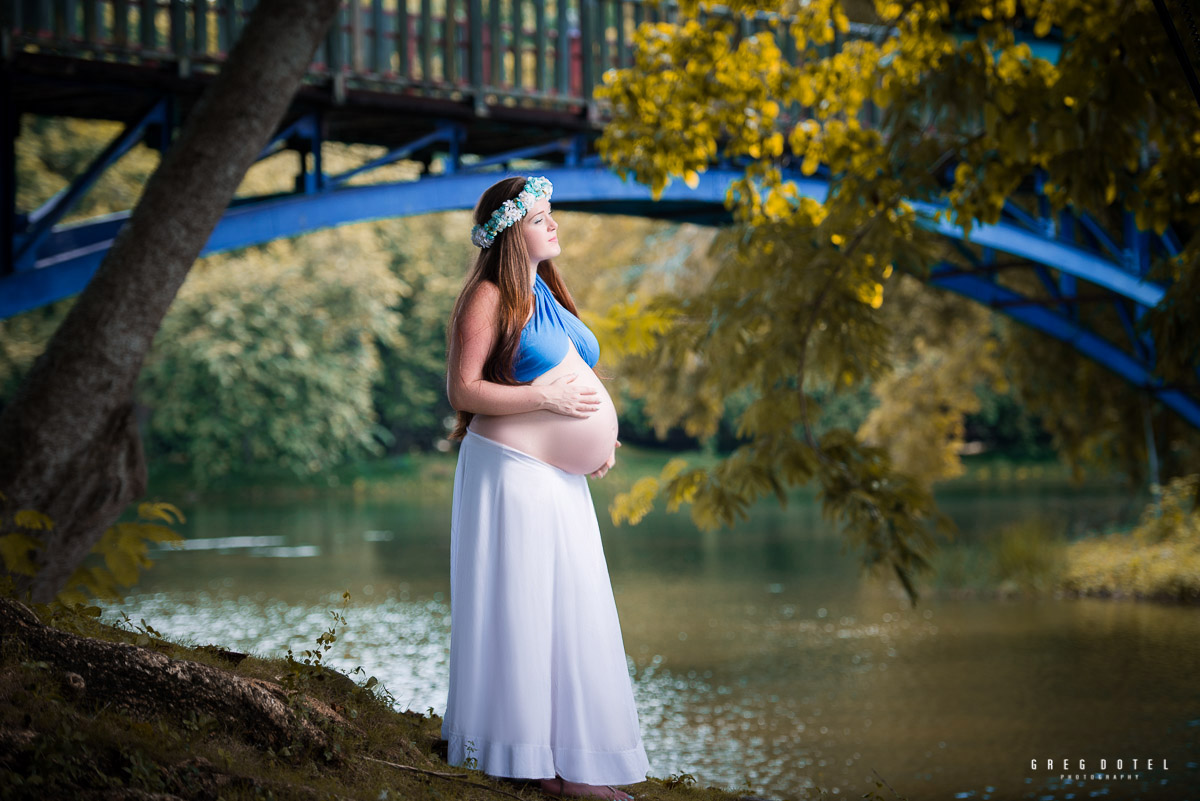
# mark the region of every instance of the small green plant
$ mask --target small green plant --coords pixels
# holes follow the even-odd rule
[[[166,789],[158,766],[153,759],[139,751],[135,750],[125,756],[128,764],[121,769],[129,776],[129,785],[151,791],[160,791]]]
[[[130,522],[121,522],[109,527],[91,549],[87,559],[76,568],[56,598],[66,605],[85,605],[89,598],[116,600],[123,598],[123,590],[135,584],[142,570],[154,564],[148,556],[150,543],[182,543],[183,537],[168,525],[186,522],[183,513],[174,505],[164,502],[144,502],[137,505],[137,520]],[[11,574],[31,577],[37,574],[36,553],[45,546],[37,532],[52,531],[55,523],[48,515],[30,508],[9,512],[9,499],[0,492],[0,565]]]
[[[694,785],[698,782],[693,774],[686,773],[674,774],[669,775],[667,779],[663,780],[663,784],[666,789],[686,788]]]
[[[891,793],[891,798],[901,801],[908,801],[907,796],[901,796],[895,790],[877,771],[873,769],[873,773],[879,778],[875,781],[875,790],[868,791],[860,797],[871,801],[891,801],[888,797],[880,794],[880,790],[886,786]],[[824,790],[822,790],[822,797],[824,797]]]
[[[299,660],[291,647],[286,652],[287,669],[280,680],[288,699],[288,705],[298,717],[309,717],[309,708],[303,689],[312,682],[323,682],[329,678],[330,671],[325,663],[325,656],[337,640],[338,627],[346,625],[345,611],[350,603],[351,594],[347,591],[342,594],[342,607],[329,612],[331,621],[327,629],[318,635],[315,641],[315,647],[301,651]],[[268,749],[267,754],[275,759],[292,758],[298,754],[298,748],[284,746],[272,751]],[[322,754],[327,762],[333,761],[342,750],[339,744],[335,743]]]
[[[463,763],[463,767],[474,770],[478,768],[478,762],[474,755],[477,750],[473,740],[467,742],[464,747],[467,756]]]
[[[89,634],[96,624],[102,613],[102,609],[98,606],[79,603],[67,603],[56,599],[45,607],[37,609],[52,627],[79,634]]]
[[[370,676],[358,685],[362,691],[366,692],[390,709],[395,709],[396,699],[383,683],[374,676]],[[358,675],[365,675],[365,671],[362,666],[358,666],[344,675],[351,677]],[[351,717],[357,717],[356,710],[351,711],[356,713]]]
[[[317,636],[313,648],[300,651],[300,658],[296,658],[295,652],[289,648],[287,656],[288,670],[283,675],[281,682],[288,695],[290,704],[298,711],[303,712],[301,687],[311,681],[325,681],[329,676],[329,668],[325,663],[325,656],[337,641],[337,626],[346,626],[346,611],[350,605],[350,593],[342,592],[342,609],[331,609],[329,627]]]
[[[125,612],[121,610],[120,614],[121,620],[117,621],[117,627],[122,628],[135,633],[138,635],[135,642],[139,646],[147,646],[151,644],[152,639],[164,640],[165,639],[162,633],[155,629],[142,618],[139,624],[135,624]]]
[[[298,654],[289,648],[286,654],[287,669],[280,680],[289,700],[289,705],[297,714],[308,715],[303,690],[310,682],[323,682],[338,673],[353,680],[356,675],[366,675],[366,671],[360,665],[349,671],[332,669],[326,662],[326,656],[338,639],[339,629],[347,625],[346,611],[351,603],[351,594],[347,591],[342,594],[341,608],[329,611],[330,622],[327,628],[316,637],[313,648],[302,650]],[[351,697],[357,701],[368,700],[372,703],[381,705],[389,711],[395,711],[396,699],[376,676],[368,676],[364,681],[357,683]],[[358,719],[360,714],[358,707],[347,704],[343,712],[352,720]],[[327,760],[332,760],[341,753],[341,746],[335,743],[324,755]],[[276,756],[291,756],[291,748],[277,751]]]
[[[190,710],[180,721],[180,726],[187,731],[204,735],[216,730],[219,726],[219,720],[214,716],[194,710]]]
[[[36,576],[37,569],[32,557],[43,543],[33,532],[46,531],[53,529],[53,522],[50,517],[36,510],[24,509],[8,512],[9,501],[6,495],[0,492],[0,502],[4,515],[0,520],[0,561],[7,572],[27,576]]]
[[[343,602],[340,610],[333,610],[329,612],[332,620],[328,628],[317,637],[315,643],[316,647],[312,649],[307,649],[300,652],[301,659],[297,660],[292,649],[287,650],[287,659],[290,665],[301,665],[313,668],[320,668],[324,666],[324,656],[333,646],[337,639],[337,626],[347,624],[344,613],[350,603],[351,595],[347,590],[342,596]]]

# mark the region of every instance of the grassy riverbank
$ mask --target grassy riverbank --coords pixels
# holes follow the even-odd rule
[[[1195,508],[1200,474],[1172,480],[1162,491],[1159,503],[1147,506],[1138,525],[1128,533],[1119,532],[1070,544],[1064,550],[1065,564],[1059,584],[1067,591],[1087,595],[1127,596],[1200,603],[1200,517]]]
[[[236,654],[207,644],[169,642],[143,621],[115,627],[101,623],[96,615],[34,605],[37,621],[24,607],[0,600],[5,635],[0,653],[0,784],[11,799],[79,798],[172,801],[179,799],[363,799],[538,799],[550,797],[534,787],[447,765],[437,715],[394,711],[385,691],[370,678],[349,676],[321,666],[319,653],[336,637],[340,616],[297,661]],[[732,801],[751,793],[700,787],[686,775],[652,778],[627,788],[644,801]],[[243,718],[213,709],[210,690],[242,698],[249,686],[291,724],[267,744],[253,708]],[[829,798],[819,789],[802,798]],[[204,682],[178,678],[203,674]]]
[[[1196,603],[1200,602],[1200,517],[1193,510],[1198,476],[1174,480],[1163,489],[1159,503],[1147,505],[1137,525],[1094,532],[1070,541],[1054,520],[1034,519],[1007,527],[982,548],[946,545],[934,556],[934,592],[955,596],[986,595],[1013,596],[1025,595],[1088,596]]]

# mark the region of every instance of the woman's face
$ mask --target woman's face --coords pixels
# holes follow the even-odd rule
[[[557,237],[557,223],[552,219],[549,199],[540,198],[532,206],[523,221],[522,232],[530,261],[534,265],[551,258],[558,256],[561,252]]]

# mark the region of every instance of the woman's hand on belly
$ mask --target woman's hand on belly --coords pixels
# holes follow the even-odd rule
[[[598,479],[603,478],[606,473],[615,465],[615,449],[621,446],[620,442],[616,441],[612,453],[604,465],[589,475],[589,477]]]
[[[603,403],[596,388],[584,383],[577,384],[578,371],[561,375],[549,382],[541,385],[544,389],[543,410],[570,417],[585,418],[594,413]]]
[[[613,404],[600,379],[572,347],[560,364],[533,381],[534,386],[550,386],[556,383],[567,387],[591,389],[592,410],[585,414],[570,415],[544,410],[501,416],[475,416],[470,426],[476,433],[515,448],[568,472],[585,476],[609,469],[603,466],[613,456],[618,430],[618,422]]]

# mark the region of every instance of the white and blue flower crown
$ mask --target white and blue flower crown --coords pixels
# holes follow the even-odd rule
[[[492,245],[497,235],[525,216],[536,200],[543,197],[550,198],[553,188],[551,182],[544,177],[529,176],[522,190],[515,198],[507,200],[496,210],[484,225],[474,225],[471,231],[472,242],[479,247],[485,249]]]

